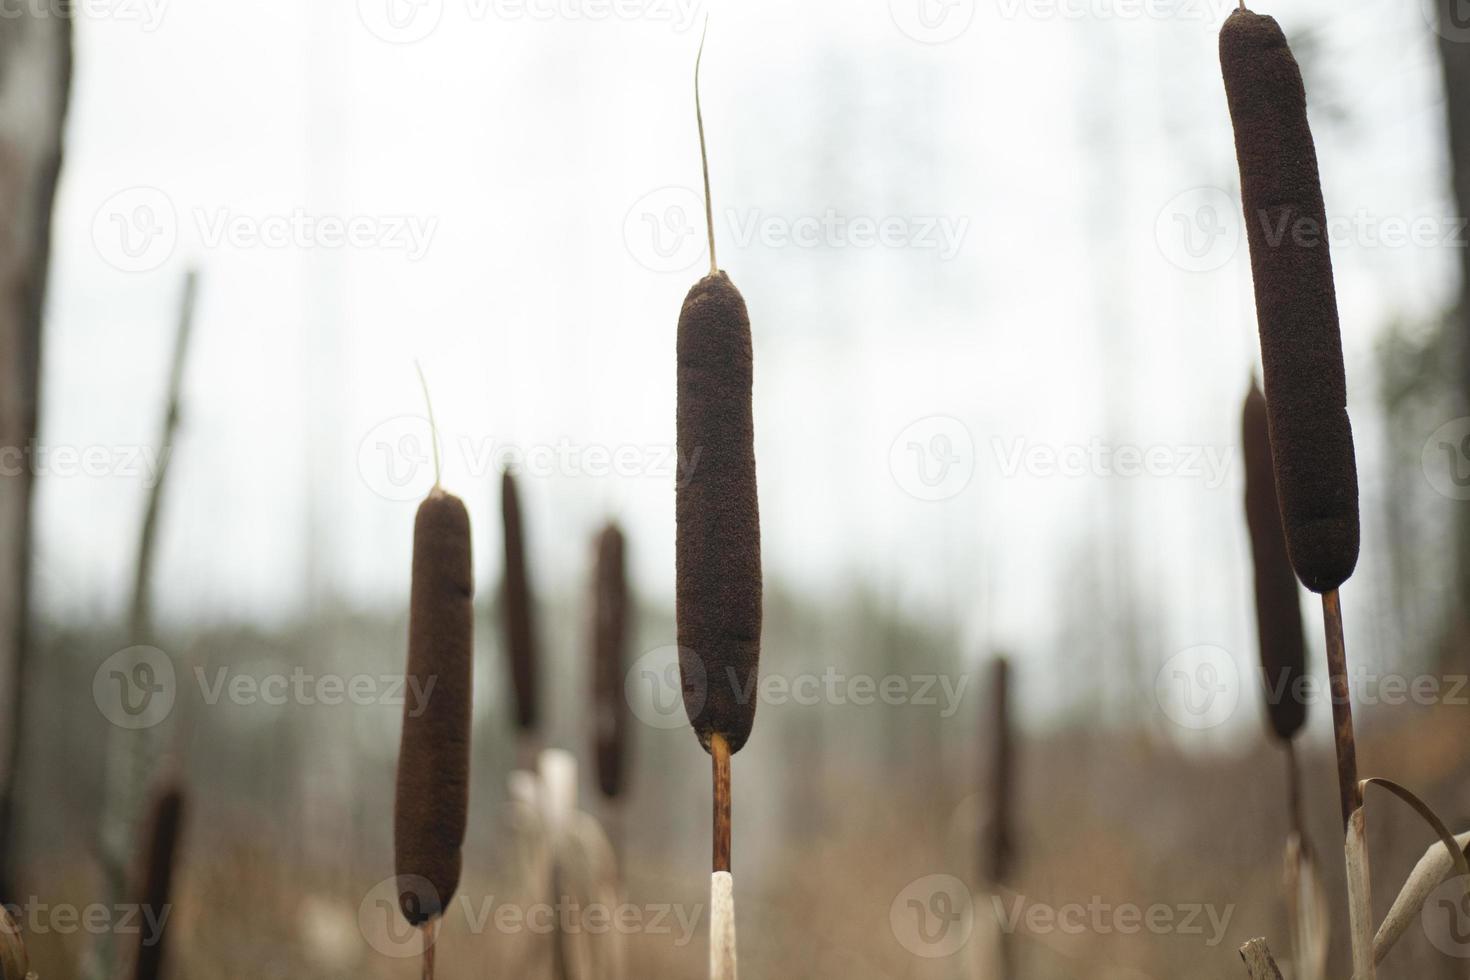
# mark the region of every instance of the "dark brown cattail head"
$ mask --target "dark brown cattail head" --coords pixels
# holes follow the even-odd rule
[[[525,732],[537,726],[537,661],[538,657],[531,592],[527,570],[526,543],[517,483],[508,469],[502,476],[502,503],[504,554],[503,602],[506,646],[514,695],[516,724]]]
[[[593,655],[593,701],[594,749],[599,787],[610,799],[619,796],[624,789],[628,731],[628,703],[624,693],[629,602],[626,577],[624,537],[617,525],[609,524],[598,537],[594,588]]]
[[[473,587],[469,517],[460,499],[436,487],[418,508],[414,529],[407,683],[423,696],[405,699],[394,811],[395,866],[402,913],[411,924],[420,925],[441,914],[457,890],[467,818],[469,759],[472,701]]]
[[[1282,740],[1290,740],[1304,723],[1307,708],[1298,686],[1305,670],[1305,645],[1297,582],[1287,554],[1275,484],[1266,399],[1254,381],[1244,403],[1242,419],[1242,444],[1245,472],[1245,509],[1252,549],[1259,652],[1265,686],[1268,716],[1272,730]]]
[[[185,801],[182,789],[169,784],[153,800],[144,830],[140,870],[138,907],[143,911],[133,975],[136,980],[156,980],[164,975],[167,924],[172,916],[171,887],[185,815]]]
[[[760,535],[753,440],[752,389],[753,380],[751,328],[745,302],[724,271],[702,278],[688,293],[680,314],[677,337],[677,444],[679,456],[692,469],[676,490],[676,616],[684,701],[692,724],[706,750],[713,733],[724,734],[733,753],[744,745],[752,729],[756,706],[762,611]]]
[[[989,805],[990,813],[987,840],[982,842],[982,852],[985,856],[984,879],[993,884],[1002,884],[1008,880],[1013,856],[1013,833],[1012,822],[1014,762],[1010,702],[1010,666],[1007,657],[998,656],[993,660],[991,687],[991,710],[988,718],[983,719],[982,737],[990,741]]]
[[[1346,409],[1346,383],[1325,211],[1300,70],[1274,18],[1237,10],[1230,15],[1220,33],[1220,57],[1235,137],[1252,268],[1277,487],[1289,555],[1298,577],[1315,592],[1335,589],[1353,573],[1359,550],[1358,488],[1351,428]]]

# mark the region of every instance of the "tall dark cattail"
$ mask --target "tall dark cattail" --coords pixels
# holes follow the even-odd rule
[[[538,716],[537,701],[537,648],[531,593],[527,569],[526,544],[517,484],[511,472],[507,469],[502,475],[502,505],[504,552],[504,570],[503,587],[505,640],[514,694],[516,723],[523,732],[536,728]]]
[[[624,790],[629,708],[624,692],[629,601],[626,576],[624,535],[616,524],[609,524],[598,537],[594,588],[593,657],[594,749],[599,787],[608,798],[616,798]]]
[[[157,980],[164,975],[167,924],[172,917],[171,888],[180,845],[186,809],[184,794],[178,786],[170,785],[163,789],[152,802],[144,833],[139,876],[139,895],[137,907],[142,910],[138,944],[133,973],[134,980]]]
[[[436,486],[418,508],[414,530],[407,677],[410,690],[424,692],[424,697],[405,700],[394,814],[395,867],[401,912],[412,925],[422,925],[443,913],[458,887],[461,869],[461,850],[467,823],[469,756],[472,705],[473,587],[469,517],[461,500]]]
[[[990,816],[987,839],[982,844],[985,860],[984,879],[993,884],[1004,884],[1009,878],[1014,846],[1012,823],[1013,791],[1013,749],[1010,702],[1010,666],[1007,657],[997,655],[992,664],[991,695],[991,710],[984,722],[982,737],[989,740],[991,751],[989,779],[989,796]]]
[[[1252,551],[1259,655],[1267,694],[1267,710],[1271,728],[1278,740],[1289,741],[1305,722],[1306,704],[1298,685],[1305,672],[1305,645],[1297,582],[1288,557],[1275,486],[1266,399],[1254,381],[1244,403],[1242,418],[1242,444],[1245,474],[1245,510]]]
[[[677,337],[677,442],[680,458],[692,463],[692,470],[676,490],[676,610],[684,700],[692,723],[706,749],[715,733],[724,735],[732,752],[739,751],[751,733],[756,707],[754,691],[759,660],[762,613],[760,535],[753,441],[751,328],[745,302],[726,274],[719,270],[698,281],[686,297],[679,318]]]
[[[1321,594],[1336,588],[1353,573],[1359,550],[1358,488],[1351,427],[1346,410],[1346,383],[1325,211],[1301,74],[1276,20],[1240,9],[1230,15],[1220,33],[1220,58],[1234,131],[1252,268],[1277,487],[1288,550],[1294,570],[1308,588]]]

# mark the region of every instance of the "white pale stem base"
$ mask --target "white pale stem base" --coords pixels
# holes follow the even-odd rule
[[[729,872],[720,871],[712,873],[711,886],[710,917],[710,980],[737,980],[737,969],[735,910],[733,892],[733,877]]]

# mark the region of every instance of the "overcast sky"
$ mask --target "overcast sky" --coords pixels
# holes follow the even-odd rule
[[[92,476],[62,454],[41,465],[38,568],[41,601],[52,612],[117,611],[125,603],[153,445],[182,274],[194,262],[203,276],[181,436],[174,450],[157,583],[164,617],[283,619],[301,611],[308,596],[382,608],[405,602],[413,505],[431,481],[414,359],[427,374],[442,435],[446,485],[470,505],[482,591],[499,575],[497,454],[519,451],[541,586],[571,589],[586,576],[590,533],[610,514],[627,524],[640,592],[670,598],[673,562],[674,335],[679,302],[705,266],[691,78],[701,22],[712,15],[703,79],[719,261],[745,293],[755,327],[757,448],[767,578],[819,596],[868,581],[919,613],[956,621],[969,651],[999,644],[1039,658],[1059,641],[1056,609],[1097,565],[1130,569],[1163,652],[1204,644],[1252,650],[1235,432],[1257,347],[1231,137],[1216,56],[1216,33],[1230,6],[1213,0],[741,0],[312,0],[97,0],[81,16],[45,350],[43,446],[94,450]],[[1428,317],[1452,296],[1457,225],[1446,187],[1440,83],[1432,30],[1416,0],[1312,1],[1274,5],[1303,57],[1330,214],[1342,222],[1333,244],[1365,490],[1364,592],[1373,585],[1377,436],[1371,347],[1390,319]]]

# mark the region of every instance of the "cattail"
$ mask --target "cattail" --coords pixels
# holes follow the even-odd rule
[[[1242,418],[1242,443],[1245,473],[1245,509],[1252,550],[1259,655],[1267,694],[1268,721],[1276,737],[1286,743],[1303,727],[1307,707],[1298,688],[1305,671],[1305,642],[1296,580],[1288,557],[1276,492],[1266,399],[1254,381],[1244,403]]]
[[[1346,410],[1346,383],[1325,211],[1300,70],[1275,19],[1243,10],[1231,13],[1220,33],[1220,56],[1236,144],[1253,275],[1275,473],[1285,535],[1293,568],[1308,588],[1321,594],[1334,589],[1353,573],[1359,550],[1358,488],[1351,429]]]
[[[594,597],[593,652],[594,749],[599,787],[606,797],[618,797],[624,789],[628,730],[628,703],[623,690],[628,620],[628,594],[626,578],[624,536],[616,524],[609,524],[598,537]]]
[[[427,703],[405,702],[395,801],[395,863],[401,910],[410,924],[421,926],[443,913],[458,887],[461,869],[461,850],[467,823],[469,756],[472,702],[473,588],[469,518],[462,501],[436,485],[418,508],[414,530],[407,673],[409,683],[427,694]]]
[[[1010,713],[1010,666],[1007,657],[997,656],[992,663],[991,702],[990,717],[985,720],[988,730],[985,734],[991,739],[990,799],[991,815],[986,853],[985,878],[992,884],[1000,885],[1008,880],[1013,853],[1011,816],[1013,786],[1013,750]]]
[[[527,570],[526,547],[517,483],[511,472],[507,469],[502,475],[502,507],[505,569],[503,584],[505,635],[515,702],[515,716],[518,727],[524,732],[532,731],[537,723],[537,651],[531,595]]]
[[[680,458],[694,461],[692,472],[677,488],[676,608],[684,698],[692,724],[707,749],[714,734],[723,735],[732,753],[739,751],[751,733],[756,707],[753,688],[758,667],[762,614],[760,535],[753,443],[751,327],[744,300],[724,271],[717,271],[700,280],[685,298],[677,328],[677,439]]]
[[[146,826],[140,874],[140,895],[138,904],[143,920],[133,972],[134,980],[156,980],[164,974],[166,927],[171,914],[171,886],[185,814],[185,802],[182,790],[170,784],[154,799]]]

